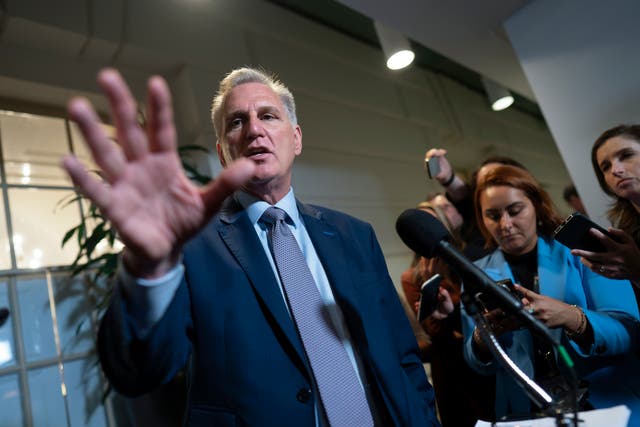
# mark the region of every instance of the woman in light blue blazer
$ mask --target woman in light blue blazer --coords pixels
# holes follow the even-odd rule
[[[508,166],[498,166],[478,184],[474,198],[477,218],[482,234],[496,250],[475,263],[494,280],[511,279],[521,293],[526,309],[549,327],[569,351],[579,375],[588,387],[588,403],[598,409],[625,403],[632,411],[630,425],[640,425],[640,364],[633,354],[639,328],[639,315],[631,285],[628,281],[608,279],[589,270],[564,246],[552,239],[552,232],[560,221],[549,196],[528,172]],[[562,369],[553,350],[512,319],[505,318],[499,309],[485,313],[501,345],[508,355],[523,371],[556,397],[561,397],[564,389]],[[524,392],[501,366],[494,359],[479,335],[471,318],[463,313],[463,331],[465,335],[465,358],[472,368],[481,373],[496,374],[496,417],[529,414],[537,411]]]

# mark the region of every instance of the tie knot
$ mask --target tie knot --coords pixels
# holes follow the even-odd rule
[[[271,225],[275,224],[278,221],[284,220],[287,216],[287,213],[283,210],[279,208],[271,206],[262,215],[260,220],[265,223]]]

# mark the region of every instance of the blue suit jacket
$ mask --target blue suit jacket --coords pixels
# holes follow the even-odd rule
[[[577,257],[573,256],[568,248],[553,240],[538,238],[538,274],[541,294],[582,307],[593,329],[595,342],[588,351],[582,351],[573,341],[569,341],[561,328],[551,330],[569,351],[579,375],[589,381],[589,401],[598,409],[626,403],[632,411],[632,420],[640,421],[640,364],[632,352],[638,344],[639,316],[634,294],[629,281],[612,280],[596,274],[584,266]],[[496,416],[529,412],[529,399],[505,370],[493,362],[484,365],[475,355],[472,344],[473,321],[468,315],[463,314],[463,331],[465,335],[465,356],[471,367],[481,373],[496,373]],[[531,334],[525,329],[503,334],[497,339],[508,355],[529,377],[533,378],[533,346]],[[515,282],[513,275],[501,251],[497,250],[475,263],[494,280],[509,278]],[[639,425],[632,422],[628,425]]]
[[[191,356],[191,378],[187,426],[313,426],[315,422],[315,397],[311,391],[310,370],[301,344],[268,260],[246,213],[230,198],[223,209],[198,236],[187,244],[184,251],[185,277],[166,313],[145,339],[137,339],[128,319],[126,301],[117,295],[102,320],[99,335],[99,351],[103,368],[115,389],[127,395],[141,394],[172,378]],[[415,339],[388,273],[382,253],[370,225],[338,212],[298,203],[302,218],[331,284],[336,300],[343,312],[356,351],[362,362],[369,391],[384,408],[389,425],[406,426],[436,426],[433,391],[426,378],[419,356]]]

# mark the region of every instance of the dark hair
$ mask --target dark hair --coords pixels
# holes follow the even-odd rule
[[[476,217],[479,229],[485,238],[487,243],[486,247],[495,247],[496,243],[486,227],[483,220],[482,209],[480,205],[480,197],[483,191],[490,187],[501,186],[508,186],[522,191],[531,202],[535,209],[538,234],[547,237],[551,237],[553,232],[562,220],[557,211],[549,195],[529,172],[524,169],[517,167],[507,165],[497,167],[488,173],[478,184],[474,194],[474,201]]]
[[[563,190],[563,198],[568,204],[572,197],[579,197],[579,196],[575,187],[573,184],[568,184]]]
[[[640,216],[630,201],[616,195],[608,186],[605,179],[604,174],[601,170],[597,161],[597,151],[610,139],[619,136],[623,136],[635,141],[640,144],[640,125],[618,125],[603,132],[596,140],[593,145],[591,152],[591,157],[592,165],[600,186],[605,193],[614,198],[614,202],[607,213],[608,219],[617,227],[623,230],[632,236],[636,242],[640,242]]]
[[[473,193],[475,190],[477,178],[480,169],[488,164],[494,163],[502,165],[514,166],[528,172],[528,169],[521,163],[514,159],[510,157],[504,156],[490,156],[480,163],[480,165],[472,172],[470,186]]]

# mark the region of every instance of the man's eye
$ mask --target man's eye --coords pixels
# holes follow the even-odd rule
[[[263,120],[268,120],[266,121],[273,120],[276,118],[273,114],[272,114],[264,114],[262,117]]]
[[[235,118],[229,122],[229,127],[232,128],[236,128],[242,125],[242,119],[240,118]]]

